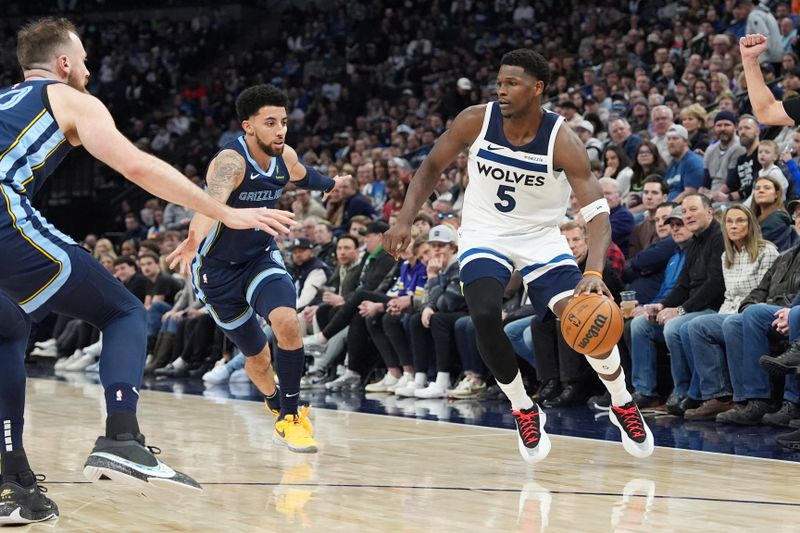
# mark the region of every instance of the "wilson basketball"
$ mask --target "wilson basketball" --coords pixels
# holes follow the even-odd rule
[[[573,350],[586,355],[601,355],[610,351],[623,335],[623,320],[619,307],[613,300],[602,294],[591,293],[574,297],[568,304],[561,317],[561,332],[566,342]]]

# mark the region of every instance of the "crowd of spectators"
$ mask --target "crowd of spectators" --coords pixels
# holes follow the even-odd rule
[[[800,418],[800,397],[795,376],[781,377],[800,366],[800,326],[800,280],[794,268],[800,239],[793,220],[800,211],[800,131],[763,125],[751,114],[736,40],[749,31],[765,32],[773,45],[763,57],[762,72],[779,100],[798,95],[800,80],[796,33],[798,5],[730,0],[723,2],[569,2],[515,0],[389,1],[380,2],[336,1],[295,3],[281,14],[280,38],[274,47],[259,44],[204,71],[194,61],[219,49],[225,25],[213,17],[199,16],[188,25],[122,22],[116,40],[84,27],[109,65],[111,81],[97,80],[93,88],[124,114],[134,142],[183,168],[195,180],[218,147],[240,134],[231,104],[243,86],[273,82],[289,95],[289,140],[306,163],[329,175],[353,175],[324,202],[306,191],[288,189],[280,206],[294,212],[300,224],[282,243],[297,283],[299,317],[307,332],[307,352],[314,357],[302,386],[336,390],[361,389],[422,399],[491,397],[497,393],[480,358],[458,278],[457,235],[467,178],[467,154],[462,154],[440,177],[434,192],[414,222],[414,242],[397,262],[382,249],[380,235],[394,223],[413,172],[459,110],[492,99],[495,73],[503,52],[529,46],[546,56],[553,72],[545,106],[563,115],[582,140],[611,209],[612,238],[604,278],[618,301],[625,290],[635,291],[636,303],[619,347],[639,405],[698,420],[788,426]],[[202,376],[217,384],[242,375],[242,363],[187,288],[168,287],[163,257],[176,245],[192,213],[154,199],[125,215],[125,240],[110,249],[90,235],[84,241],[130,287],[138,277],[130,258],[138,258],[150,323],[150,372],[165,376]],[[548,409],[589,402],[596,409],[608,409],[608,399],[583,358],[572,355],[555,327],[532,315],[524,285],[514,278],[509,285],[504,320],[532,394]],[[59,323],[53,349],[62,355],[61,368],[75,367],[94,337],[83,328]],[[589,245],[574,199],[561,228],[580,266]],[[176,45],[171,56],[159,36],[182,29],[195,48]],[[206,46],[196,43],[189,28],[201,28]],[[164,85],[154,92],[146,87],[152,77]],[[669,372],[658,369],[668,353]],[[127,50],[141,40],[138,55]]]

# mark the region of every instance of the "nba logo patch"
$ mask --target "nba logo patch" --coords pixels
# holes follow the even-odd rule
[[[208,284],[207,273],[204,273],[202,276],[202,280],[204,284]]]
[[[116,401],[120,402],[123,401],[123,394],[122,390],[118,389],[116,392]]]

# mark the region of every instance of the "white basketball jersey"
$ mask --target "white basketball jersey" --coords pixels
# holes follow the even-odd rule
[[[555,139],[564,119],[560,115],[544,110],[539,130],[531,142],[523,146],[514,146],[507,140],[503,131],[503,120],[496,102],[487,104],[481,132],[469,149],[468,164],[469,183],[464,198],[461,232],[488,232],[500,235],[525,235],[546,228],[557,227],[564,219],[571,189],[563,171],[556,171],[553,167]]]

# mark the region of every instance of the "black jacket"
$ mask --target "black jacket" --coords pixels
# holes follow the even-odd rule
[[[687,248],[685,264],[675,286],[661,302],[665,308],[682,306],[687,313],[707,309],[718,310],[724,300],[724,294],[725,290],[721,257],[724,251],[724,243],[720,225],[716,220],[712,220],[711,225],[700,235],[695,236]]]
[[[448,267],[437,275],[429,278],[426,286],[427,298],[426,307],[432,307],[435,311],[446,312],[450,312],[467,311],[467,305],[461,289],[460,271],[459,262],[455,259]]]
[[[740,305],[739,312],[743,312],[748,306],[759,303],[764,303],[781,306],[789,306],[795,304],[794,300],[800,295],[800,246],[797,246],[779,255],[775,262],[762,279],[759,284],[743,301]]]
[[[375,256],[370,260],[370,254],[365,253],[364,257],[361,262],[361,273],[356,291],[361,289],[372,291],[376,290],[377,288],[396,263],[395,259],[381,247]]]

